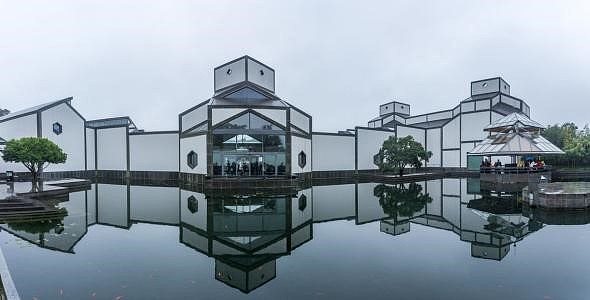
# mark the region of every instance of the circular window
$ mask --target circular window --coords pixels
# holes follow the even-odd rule
[[[487,87],[488,83],[486,82],[485,81],[482,85],[482,87]]]
[[[227,75],[231,75],[232,71],[231,69],[227,69],[226,73]]]
[[[262,77],[264,75],[264,71],[261,69],[259,72]]]

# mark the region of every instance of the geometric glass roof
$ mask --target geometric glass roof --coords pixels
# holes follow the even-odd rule
[[[476,145],[477,146],[467,154],[474,155],[490,156],[531,155],[565,154],[563,151],[539,134],[528,132],[511,132],[509,133],[502,133],[491,136]]]
[[[545,128],[544,126],[537,122],[532,120],[526,116],[520,113],[515,112],[508,115],[490,124],[484,128],[484,131],[495,132],[505,132],[511,129],[521,132],[526,131],[538,131]]]

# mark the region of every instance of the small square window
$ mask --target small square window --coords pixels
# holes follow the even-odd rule
[[[194,151],[190,151],[187,155],[187,165],[192,169],[194,169],[198,164],[198,155]]]
[[[63,132],[63,128],[61,124],[57,122],[55,122],[54,124],[53,122],[52,128],[53,132],[57,135],[59,135]]]

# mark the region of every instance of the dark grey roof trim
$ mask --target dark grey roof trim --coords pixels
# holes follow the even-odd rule
[[[128,134],[133,135],[153,135],[170,134],[177,134],[180,132],[176,131],[137,131],[135,132],[131,132]]]
[[[32,115],[46,110],[53,107],[57,106],[61,104],[70,102],[74,98],[72,97],[68,97],[48,104],[39,108],[35,110],[29,111],[22,113],[15,112],[15,115],[10,116],[10,117],[5,119],[1,119],[0,122],[1,123],[15,119],[25,116]]]
[[[286,131],[286,126],[284,126],[273,120],[261,114],[250,108],[248,108],[241,112],[223,120],[219,122],[211,128],[213,130],[220,127],[222,125],[223,125],[229,121],[245,114],[250,113],[254,114],[263,119],[280,128]]]
[[[367,127],[357,126],[356,125],[355,130],[361,129],[362,130],[369,130],[385,132],[390,132],[395,133],[395,130],[393,130],[386,128],[373,128]]]
[[[240,82],[217,91],[223,91],[213,97],[216,98],[224,98],[231,94],[240,90],[248,87],[253,89],[262,94],[270,99],[274,100],[281,99],[269,90],[257,84],[247,81],[244,82]]]
[[[249,59],[275,72],[275,70],[267,65],[253,58],[248,55],[244,55],[233,60],[225,63],[214,68],[214,70],[216,70],[220,68],[222,68],[233,63],[243,59]]]
[[[315,135],[323,135],[334,136],[349,137],[353,137],[356,135],[353,133],[341,133],[323,132],[312,132],[312,136]]]
[[[471,81],[471,83],[475,83],[491,80],[498,79],[502,79],[503,81],[502,77],[498,76],[494,77],[492,77],[478,80],[474,81]]]
[[[208,104],[211,100],[212,99],[208,99],[180,113],[179,116],[183,116],[191,112],[204,105]]]
[[[205,121],[199,123],[191,127],[186,130],[182,131],[183,135],[184,134],[193,130],[208,123],[209,120],[205,120]],[[206,131],[208,130],[203,130]]]

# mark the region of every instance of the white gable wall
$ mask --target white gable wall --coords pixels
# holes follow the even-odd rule
[[[25,137],[37,137],[37,114],[31,114],[0,123],[0,137],[4,138],[7,141],[18,138]],[[28,169],[27,169],[19,163],[8,163],[0,159],[0,172],[4,172],[8,170],[18,172],[28,172]]]
[[[67,155],[67,161],[63,164],[50,165],[45,171],[70,171],[85,170],[85,121],[77,114],[73,110],[69,105],[63,103],[41,112],[42,136],[47,138],[57,144]],[[62,125],[62,133],[58,135],[53,132],[53,124],[57,122]]]
[[[384,141],[386,140],[391,136],[395,136],[395,132],[388,130],[381,130],[371,129],[357,128],[356,132],[357,138],[357,152],[358,170],[374,170],[378,169],[378,166],[374,164],[373,156],[377,154],[382,146]]]

